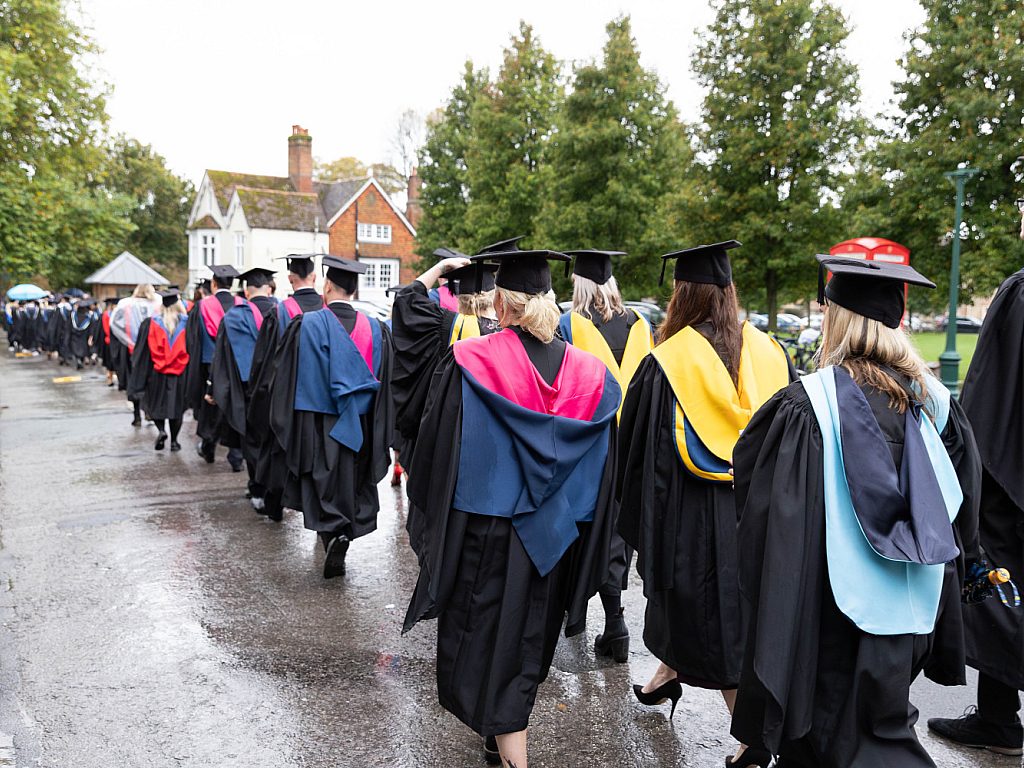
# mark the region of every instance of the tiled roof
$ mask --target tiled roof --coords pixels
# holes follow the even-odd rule
[[[120,285],[124,286],[148,283],[155,285],[168,285],[169,281],[129,252],[125,251],[118,256],[105,266],[88,276],[85,280],[86,284]]]
[[[288,177],[268,176],[211,170],[207,170],[207,175],[210,180],[219,208],[225,214],[233,193],[237,187],[283,191],[291,191],[292,187]]]
[[[189,229],[220,229],[220,224],[209,213],[189,227]]]
[[[327,220],[321,206],[320,199],[316,193],[300,193],[267,189],[255,189],[237,186],[236,190],[247,221],[250,227],[257,228],[299,231],[326,231]]]
[[[315,188],[319,195],[327,220],[332,219],[337,212],[358,192],[367,181],[366,177],[330,182],[316,182]]]

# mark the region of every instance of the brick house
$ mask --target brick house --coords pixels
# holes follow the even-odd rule
[[[367,263],[367,273],[361,278],[359,297],[365,300],[386,301],[385,288],[415,278],[415,225],[419,212],[419,180],[415,173],[409,182],[407,210],[401,211],[375,178],[363,178],[321,183],[313,179],[312,139],[304,128],[295,125],[288,140],[288,176],[265,176],[207,169],[196,194],[187,227],[189,246],[189,278],[192,284],[209,275],[209,267],[215,264],[233,264],[240,272],[256,266],[277,269],[278,294],[285,295],[290,291],[283,262],[272,260],[290,253],[327,253],[355,258]]]

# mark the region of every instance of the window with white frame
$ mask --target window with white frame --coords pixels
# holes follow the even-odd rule
[[[386,299],[386,289],[396,284],[399,277],[400,261],[395,258],[360,258],[359,260],[366,268],[366,272],[359,275],[359,295],[362,300],[379,301]]]
[[[234,235],[235,257],[236,267],[243,268],[245,261],[245,233],[235,233]]]
[[[215,234],[203,234],[201,237],[201,249],[202,263],[207,266],[213,266],[216,262],[218,236]]]
[[[357,223],[357,234],[359,242],[391,243],[392,228],[391,225],[382,224],[362,223]]]

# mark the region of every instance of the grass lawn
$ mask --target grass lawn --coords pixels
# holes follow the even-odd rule
[[[926,361],[931,362],[938,362],[940,353],[944,351],[946,336],[945,332],[919,332],[911,335],[913,342]],[[965,375],[974,353],[979,338],[977,334],[957,334],[957,349],[962,358],[959,370],[961,381]]]

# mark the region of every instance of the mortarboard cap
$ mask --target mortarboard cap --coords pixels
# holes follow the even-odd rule
[[[116,297],[108,297],[104,299],[105,304],[111,305],[115,305],[119,303],[120,299]]]
[[[665,267],[668,259],[675,259],[674,280],[708,284],[724,287],[732,283],[732,271],[727,251],[740,246],[741,242],[734,240],[727,241],[680,250],[662,256],[663,261],[659,285],[664,282]]]
[[[436,256],[440,260],[447,258],[468,258],[467,255],[454,249],[445,247],[441,247],[434,250],[433,255]]]
[[[565,251],[567,255],[576,257],[571,272],[601,285],[605,284],[612,276],[612,268],[611,257],[623,256],[626,252],[616,251],[605,251],[589,249]],[[568,262],[566,268],[566,276],[568,277],[570,270]]]
[[[365,273],[367,269],[366,265],[357,261],[341,257],[329,255],[324,255],[322,259],[322,265],[325,270],[326,278],[337,284],[345,285],[346,275],[359,274]]]
[[[520,250],[518,243],[527,236],[523,235],[504,240],[485,246],[479,251],[477,255],[489,253],[503,253],[512,252]]]
[[[879,321],[889,328],[898,328],[905,310],[904,284],[935,288],[935,284],[908,265],[856,259],[845,256],[816,255],[819,265],[819,302],[823,304],[827,300],[865,317]],[[832,277],[826,285],[825,276],[827,271],[832,271]]]
[[[475,261],[467,265],[447,272],[444,276],[448,281],[449,290],[456,295],[479,293],[493,290],[495,286],[495,280],[494,273],[499,269],[497,265]]]
[[[530,294],[546,293],[551,290],[551,278],[548,260],[567,261],[571,258],[563,253],[547,250],[532,250],[528,251],[510,250],[511,251],[482,253],[472,257],[473,261],[491,261],[499,264],[495,279],[495,286],[505,289]]]
[[[272,260],[287,260],[287,269],[301,278],[305,278],[314,271],[314,260],[318,254],[290,254],[283,257],[278,257]]]
[[[160,291],[159,294],[162,300],[163,306],[168,307],[174,306],[176,304],[180,301],[180,290],[176,288],[169,288],[168,290]]]
[[[224,281],[239,277],[239,274],[236,268],[230,265],[214,265],[210,267],[213,276],[219,281]]]
[[[247,286],[257,288],[268,285],[274,276],[275,272],[270,269],[256,267],[243,272],[238,278],[245,282]]]
[[[212,287],[211,281],[208,279],[202,279],[197,285],[197,287],[205,291],[209,292]]]

